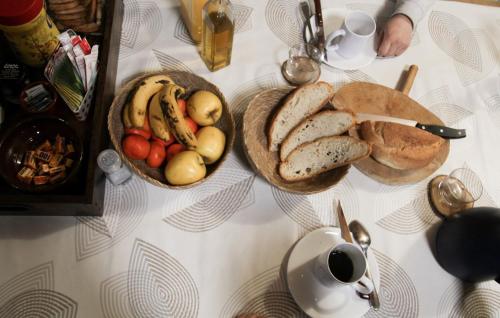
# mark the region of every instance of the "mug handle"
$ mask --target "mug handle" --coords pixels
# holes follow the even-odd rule
[[[338,44],[330,45],[332,41],[336,38],[340,36],[345,36],[346,34],[345,30],[344,29],[340,29],[335,31],[329,35],[326,41],[326,49],[329,51],[334,51],[338,49],[339,47],[339,45]]]
[[[362,294],[369,294],[374,290],[374,286],[371,280],[367,276],[363,275],[359,280],[357,284],[353,285],[357,292],[358,292]]]

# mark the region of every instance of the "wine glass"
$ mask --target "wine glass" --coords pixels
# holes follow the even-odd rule
[[[471,170],[467,168],[459,168],[454,170],[439,183],[438,190],[441,198],[444,203],[454,210],[463,210],[461,209],[472,207],[474,202],[480,198],[483,192],[483,187],[480,178]]]
[[[297,44],[291,47],[289,51],[289,57],[283,64],[282,69],[282,73],[285,79],[292,85],[303,85],[303,84],[316,82],[319,78],[321,72],[320,63],[322,55],[321,51],[316,47],[307,43],[300,43],[302,44]]]

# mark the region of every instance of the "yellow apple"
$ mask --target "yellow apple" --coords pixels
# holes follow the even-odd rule
[[[206,174],[206,167],[201,156],[195,151],[187,150],[189,151],[184,151],[177,154],[167,163],[164,173],[167,180],[170,184],[175,185],[185,185],[193,183],[200,180],[204,178]]]
[[[195,150],[201,155],[203,159],[206,164],[211,164],[215,162],[220,158],[224,151],[225,147],[226,138],[224,133],[219,129],[215,127],[211,126],[207,126],[200,129],[196,134],[198,144]]]
[[[220,100],[216,95],[211,92],[203,90],[200,90],[195,93],[188,99],[187,104],[187,110],[188,114],[198,125],[203,126],[207,126],[215,124],[220,118],[222,114],[222,104]]]

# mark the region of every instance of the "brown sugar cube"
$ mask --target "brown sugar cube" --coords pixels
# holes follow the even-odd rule
[[[40,167],[40,172],[45,174],[49,173],[49,169],[50,169],[48,164],[42,164]]]
[[[67,155],[74,153],[75,151],[73,144],[69,143],[67,146],[66,156]]]
[[[66,168],[70,168],[73,164],[73,160],[69,158],[66,158],[65,164]]]
[[[17,177],[18,179],[23,182],[28,184],[31,183],[32,180],[35,174],[35,172],[33,169],[26,167],[24,167],[18,172]]]
[[[45,162],[49,162],[50,161],[52,156],[50,152],[42,151],[37,151],[35,155],[36,158],[40,160]]]
[[[64,147],[65,145],[65,138],[60,136],[59,133],[56,137],[55,146],[55,152],[58,153],[64,153],[65,151]]]
[[[51,176],[59,173],[65,171],[66,167],[63,165],[59,165],[61,166],[54,167],[49,169],[49,173]]]
[[[66,175],[65,171],[63,171],[59,173],[51,177],[50,176],[49,182],[53,184],[62,181],[66,176]]]
[[[36,169],[35,152],[36,151],[27,151],[24,158],[23,165],[32,169]]]
[[[51,143],[47,140],[46,141],[36,148],[36,150],[37,152],[42,151],[50,151],[52,147]]]
[[[63,155],[61,154],[56,154],[54,155],[53,155],[49,162],[49,166],[52,167],[54,167],[59,166],[59,165],[63,158]]]
[[[35,176],[33,179],[34,184],[37,185],[43,185],[48,183],[49,181],[49,177],[47,176]]]

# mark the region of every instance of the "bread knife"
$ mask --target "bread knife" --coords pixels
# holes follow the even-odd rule
[[[346,242],[353,243],[353,240],[344,214],[341,205],[340,201],[338,201],[337,208],[337,214],[339,222],[339,224],[341,232],[341,236]]]
[[[356,122],[360,123],[364,121],[376,121],[389,122],[396,123],[408,126],[419,128],[446,139],[457,139],[466,137],[466,129],[457,129],[444,126],[429,124],[423,124],[413,120],[406,119],[373,114],[361,113],[356,113],[355,118]]]

